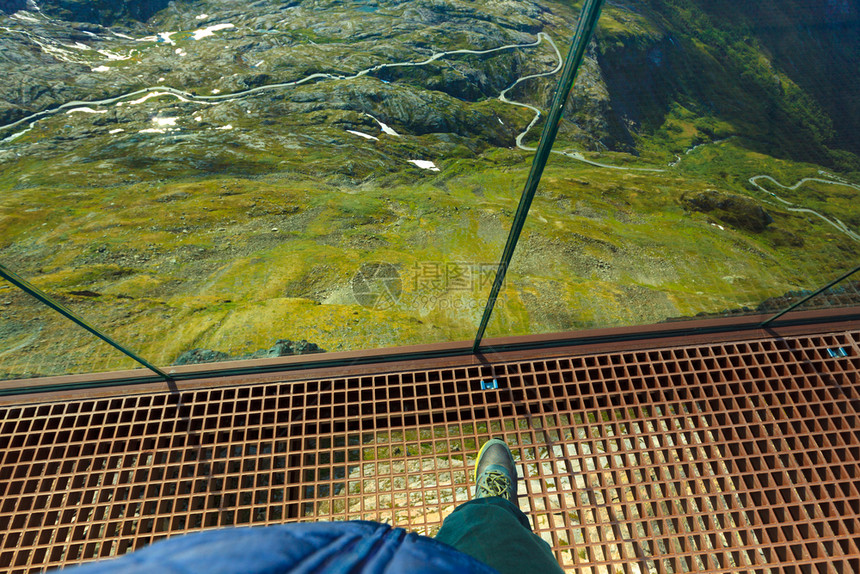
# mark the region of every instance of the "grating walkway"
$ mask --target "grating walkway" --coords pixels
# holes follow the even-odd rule
[[[425,370],[382,375],[55,402],[2,408],[0,483],[1,566],[12,572],[26,572],[123,553],[177,532],[210,527],[315,520],[372,519],[432,534],[456,504],[468,500],[473,489],[471,471],[480,443],[491,437],[505,437],[521,467],[520,505],[530,515],[536,531],[551,543],[566,571],[584,573],[769,572],[860,573],[860,381],[860,332],[512,362],[480,367]]]

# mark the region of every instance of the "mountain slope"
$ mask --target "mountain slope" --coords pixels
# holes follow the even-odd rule
[[[857,169],[856,159],[843,153],[858,154],[857,122],[860,117],[857,91],[860,85],[860,42],[857,2],[821,0],[809,1],[787,0],[747,3],[682,0],[654,0],[623,8],[609,4],[599,35],[599,60],[609,93],[615,148],[640,153],[643,136],[665,149],[672,135],[660,132],[680,118],[676,112],[680,108],[699,120],[700,141],[734,135],[745,137],[752,148],[771,155]]]
[[[88,2],[46,0],[43,5],[0,17],[0,214],[0,260],[158,363],[169,364],[191,349],[211,349],[203,356],[249,355],[281,339],[310,341],[330,351],[472,338],[526,176],[555,81],[581,3],[517,0],[303,1],[176,0],[160,11],[154,4],[119,3],[95,16]],[[817,41],[809,52],[825,71],[797,61],[805,46],[800,3],[786,2],[784,35],[750,25],[760,8],[743,6],[744,18],[717,2],[651,0],[607,6],[567,108],[555,151],[545,173],[488,335],[493,336],[644,323],[745,307],[818,285],[856,262],[860,173],[848,131],[857,95],[827,100],[854,73],[833,42]],[[90,369],[101,352],[86,339],[76,341],[6,285],[0,286],[11,312],[0,315],[0,368],[7,376]],[[402,281],[396,300],[380,307],[355,294],[357,275],[385,267]],[[847,31],[841,45],[851,55],[855,40]]]

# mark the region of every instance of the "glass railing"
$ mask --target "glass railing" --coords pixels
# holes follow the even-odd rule
[[[0,262],[130,351],[161,368],[175,365],[473,340],[542,134],[583,3],[467,4],[450,0],[415,9],[393,2],[333,3],[327,8],[256,6],[252,15],[242,2],[185,6],[145,15],[62,13],[47,6],[0,15],[3,48],[18,64],[0,64],[11,80],[0,93]],[[688,0],[651,0],[635,5],[606,5],[557,129],[557,135],[484,336],[488,338],[656,323],[692,318],[780,312],[857,264],[860,239],[857,71],[860,49],[856,9],[788,0],[740,8]],[[134,368],[138,363],[4,283],[0,293],[0,370],[4,379]],[[853,276],[799,308],[851,299],[831,290],[850,288]],[[38,65],[44,76],[26,75]]]
[[[134,369],[139,366],[136,362],[10,284],[0,280],[0,367],[0,380],[25,379],[52,376],[96,373]]]
[[[860,306],[860,267],[856,267],[814,291],[802,290],[787,293],[780,297],[764,301],[757,309],[761,312],[775,312],[762,324],[766,326],[785,316],[789,316],[793,312],[830,310]]]
[[[860,262],[860,222],[857,142],[854,130],[860,98],[840,87],[856,81],[856,63],[846,63],[860,52],[856,11],[834,10],[812,3],[783,1],[746,7],[700,2],[643,3],[640,11],[608,6],[597,34],[598,59],[607,91],[605,105],[619,104],[628,114],[627,141],[605,146],[576,132],[586,118],[600,80],[586,75],[574,90],[568,117],[575,125],[561,131],[507,274],[507,282],[485,336],[494,337],[637,325],[696,318],[776,313]],[[661,12],[669,29],[648,28],[648,9],[671,4],[681,10]],[[818,297],[806,304],[823,306],[848,297]],[[630,18],[644,27],[633,32]],[[699,98],[708,93],[708,106]]]

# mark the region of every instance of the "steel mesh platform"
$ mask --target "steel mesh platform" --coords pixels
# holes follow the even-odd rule
[[[363,376],[60,401],[2,408],[0,483],[1,567],[11,572],[27,572],[121,554],[167,536],[201,528],[316,520],[371,519],[432,535],[449,512],[473,493],[472,469],[480,444],[492,436],[506,439],[520,468],[520,506],[529,514],[536,532],[552,545],[566,571],[583,573],[767,572],[860,573],[860,436],[858,432],[860,333],[852,332],[510,362],[466,368],[443,368]]]

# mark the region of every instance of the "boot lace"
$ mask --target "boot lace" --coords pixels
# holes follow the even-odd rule
[[[511,486],[511,482],[508,476],[502,473],[493,471],[489,471],[481,475],[478,480],[478,489],[482,497],[497,496],[509,498],[508,492]]]

